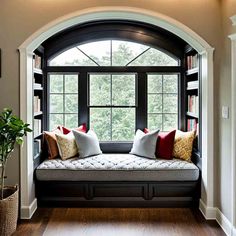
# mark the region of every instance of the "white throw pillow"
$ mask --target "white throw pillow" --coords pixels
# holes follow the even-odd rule
[[[158,136],[159,130],[156,130],[146,134],[142,131],[138,129],[136,132],[134,139],[133,146],[130,153],[138,156],[145,157],[153,159],[156,159],[155,153],[156,149],[156,145]]]
[[[88,156],[98,155],[102,153],[102,152],[99,145],[99,141],[94,131],[90,130],[86,133],[81,132],[76,130],[72,130],[72,131],[74,135],[77,146],[79,150],[79,157],[81,158],[90,157]]]

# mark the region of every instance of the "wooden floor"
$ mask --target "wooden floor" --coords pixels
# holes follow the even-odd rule
[[[26,236],[39,235],[62,236],[60,235],[73,236],[127,236],[145,236],[168,235],[195,236],[225,235],[219,226],[215,221],[206,221],[198,210],[183,208],[170,209],[166,208],[128,208],[130,209],[122,208],[54,208],[50,209],[46,208],[39,208],[30,221],[24,220],[19,222],[16,233],[14,235]]]

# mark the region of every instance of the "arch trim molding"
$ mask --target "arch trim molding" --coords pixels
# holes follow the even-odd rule
[[[32,125],[33,118],[32,89],[33,74],[32,61],[33,52],[40,44],[53,35],[67,28],[75,25],[98,20],[118,20],[116,19],[130,20],[152,24],[167,30],[183,39],[201,54],[202,60],[201,80],[202,88],[202,135],[202,192],[200,208],[207,219],[210,211],[214,204],[214,191],[213,174],[212,169],[214,169],[213,154],[214,149],[213,136],[213,86],[213,53],[214,49],[202,38],[192,30],[183,24],[170,17],[151,11],[137,8],[118,6],[116,7],[101,7],[89,8],[69,14],[54,20],[39,29],[28,38],[19,46],[20,58],[20,117]],[[37,207],[34,190],[33,177],[33,138],[31,133],[25,139],[25,144],[20,150],[21,161],[20,166],[21,184],[20,217],[23,219],[30,219]]]

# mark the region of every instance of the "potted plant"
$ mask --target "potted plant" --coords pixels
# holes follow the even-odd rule
[[[29,128],[29,124],[24,123],[22,120],[12,114],[12,110],[5,108],[0,115],[0,166],[1,170],[0,183],[0,235],[11,235],[16,229],[17,224],[18,208],[18,190],[17,186],[4,186],[5,172],[7,162],[13,151],[16,143],[22,146],[23,142],[23,138],[27,133],[33,131]]]

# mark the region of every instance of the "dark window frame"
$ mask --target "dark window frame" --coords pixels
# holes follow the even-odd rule
[[[136,121],[135,128],[143,130],[147,125],[147,77],[148,73],[167,74],[178,74],[178,129],[184,129],[185,122],[184,109],[185,96],[184,83],[184,49],[186,45],[184,41],[172,34],[159,28],[153,26],[135,22],[109,21],[110,22],[104,21],[103,22],[89,23],[59,34],[46,41],[43,45],[45,49],[45,56],[44,73],[46,76],[45,84],[47,89],[45,96],[47,102],[46,107],[47,115],[46,130],[49,126],[49,120],[48,116],[49,112],[49,94],[47,82],[49,73],[76,73],[79,77],[79,119],[78,124],[86,123],[89,129],[89,107],[87,103],[88,99],[88,73],[133,73],[137,74],[137,93],[138,105],[136,108]],[[49,66],[47,62],[52,58],[57,55],[79,43],[84,43],[107,39],[128,40],[133,42],[145,44],[162,51],[175,58],[179,59],[179,66],[126,66],[128,67],[118,66]],[[101,146],[104,152],[127,152],[131,146],[132,142],[101,142]]]

